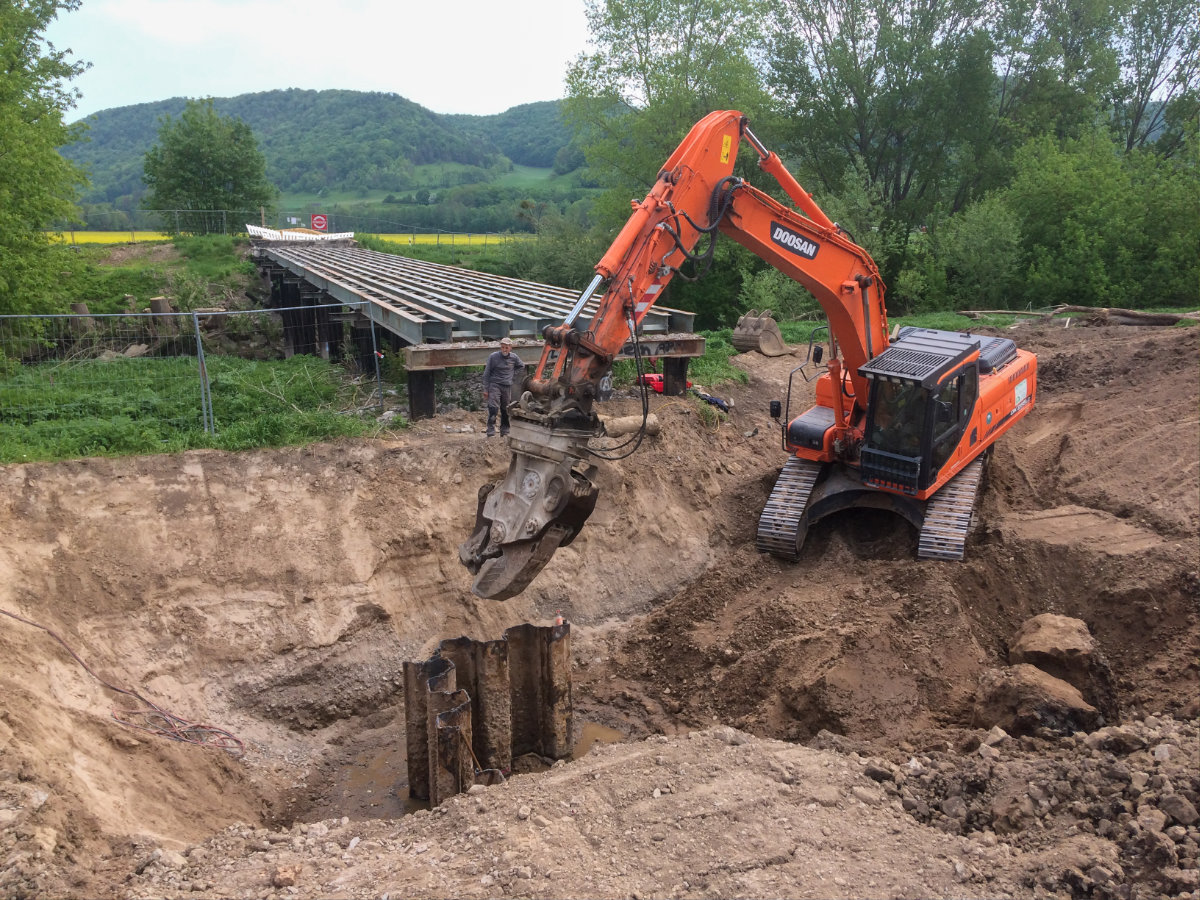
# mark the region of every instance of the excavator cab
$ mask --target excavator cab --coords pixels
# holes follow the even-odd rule
[[[1015,346],[1011,340],[929,329],[905,328],[886,351],[859,369],[870,384],[863,444],[860,453],[862,478],[865,484],[922,497],[938,482],[942,468],[955,457],[964,440],[972,448],[980,439],[978,428],[971,428],[979,396],[980,369],[987,371],[1015,357]]]
[[[962,438],[977,393],[977,367],[968,363],[934,388],[927,388],[917,381],[872,379],[863,447],[865,457],[870,461],[864,469],[864,482],[877,486],[898,486],[910,494],[929,487]]]

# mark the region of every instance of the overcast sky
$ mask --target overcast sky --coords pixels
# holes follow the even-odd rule
[[[518,104],[562,98],[567,65],[588,46],[582,0],[222,0],[84,0],[79,11],[62,14],[45,35],[59,49],[72,49],[75,58],[92,63],[91,69],[72,82],[84,95],[66,118],[70,122],[104,109],[177,97],[221,97],[284,88],[361,90],[394,93],[438,113],[496,114]]]

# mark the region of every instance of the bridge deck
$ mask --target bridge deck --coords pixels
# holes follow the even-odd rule
[[[364,313],[409,345],[462,341],[495,341],[502,337],[537,338],[545,326],[562,322],[579,297],[578,291],[362,249],[355,246],[306,243],[259,245],[254,250],[260,266],[280,268],[342,302],[369,301]],[[648,336],[692,332],[694,314],[656,305],[642,321],[642,333]],[[578,321],[585,331],[598,306],[595,298],[584,307]]]
[[[324,295],[336,302],[360,304],[362,314],[396,337],[396,347],[402,347],[409,376],[410,417],[419,418],[433,415],[434,373],[446,367],[483,365],[501,337],[511,337],[526,363],[532,364],[541,354],[540,334],[545,326],[562,323],[580,297],[577,291],[363,249],[346,240],[293,242],[256,239],[253,254],[263,274],[283,277],[279,286],[299,283],[301,296]],[[687,358],[704,355],[706,339],[692,332],[694,314],[656,305],[642,320],[637,349],[630,340],[617,357],[662,357],[672,394],[685,390]],[[577,319],[580,328],[587,330],[599,303],[592,298]]]

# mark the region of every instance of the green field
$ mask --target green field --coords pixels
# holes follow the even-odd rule
[[[578,173],[571,173],[565,176],[558,176],[554,174],[552,169],[514,165],[512,171],[496,179],[493,183],[501,187],[518,188],[526,188],[545,187],[553,185],[560,187],[576,187],[578,180]]]

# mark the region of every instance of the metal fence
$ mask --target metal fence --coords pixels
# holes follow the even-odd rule
[[[343,412],[382,411],[383,394],[375,323],[359,311],[365,304],[338,304],[238,311],[200,309],[190,312],[134,312],[102,314],[0,316],[0,427],[86,427],[86,423],[120,418],[160,429],[201,430],[210,436],[248,416],[259,416],[274,406],[295,409],[296,401],[289,397],[289,378],[313,378],[313,372],[298,364],[290,374],[263,364],[300,355],[320,366],[312,357],[321,357],[338,367],[339,396],[331,404],[350,398],[357,409],[338,409]],[[252,407],[241,400],[248,385],[260,401]]]

